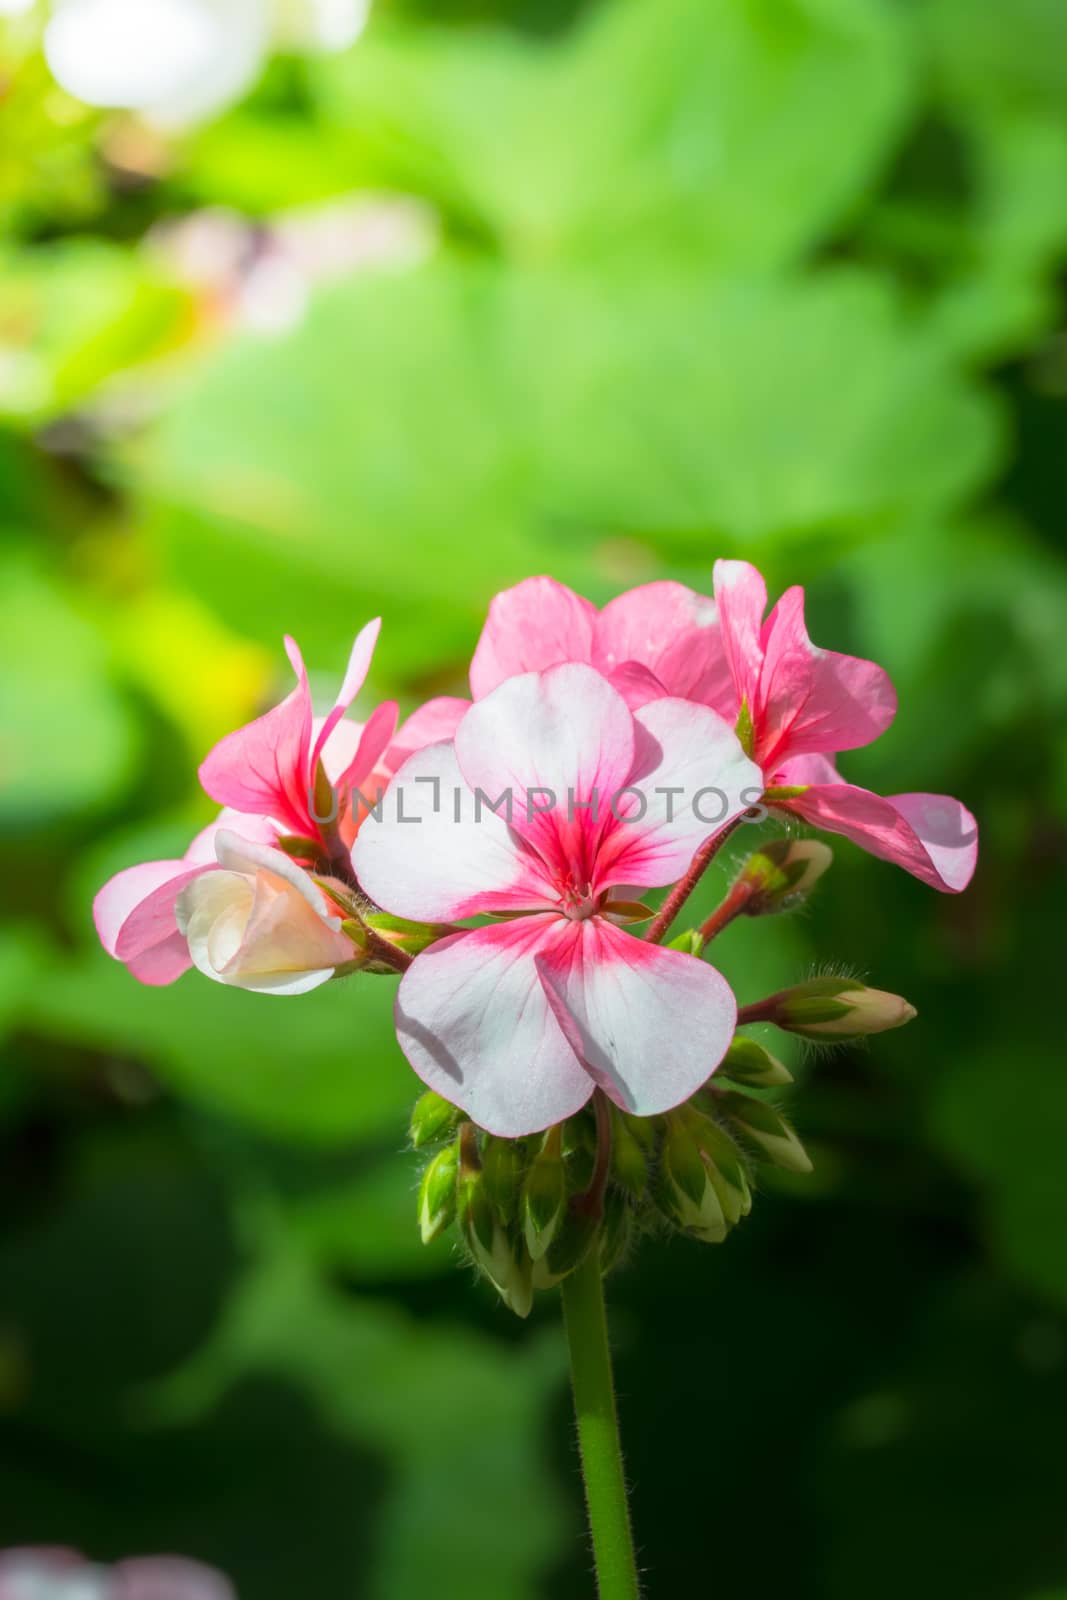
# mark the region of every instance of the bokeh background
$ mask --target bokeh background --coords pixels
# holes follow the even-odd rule
[[[327,696],[363,621],[386,617],[368,700],[457,692],[490,595],[526,574],[547,571],[598,600],[658,575],[706,588],[716,555],[754,559],[775,587],[805,582],[815,639],[884,662],[901,691],[898,723],[845,772],[882,791],[948,790],[979,814],[985,850],[970,892],[943,898],[840,841],[833,873],[803,918],[735,925],[717,957],[746,1001],[833,960],[913,999],[920,1020],[866,1049],[801,1060],[790,1109],[817,1163],[813,1178],[769,1183],[727,1247],[647,1246],[611,1284],[626,1440],[650,1595],[787,1593],[799,1600],[1062,1600],[1067,1594],[1067,1216],[1063,945],[1067,803],[1067,591],[1063,514],[1067,418],[1067,6],[1056,0],[381,0],[368,19],[356,0],[0,0],[0,1034],[0,1544],[61,1541],[102,1559],[170,1548],[218,1565],[248,1600],[566,1600],[590,1595],[560,1334],[551,1295],[520,1325],[439,1246],[418,1244],[405,1126],[416,1086],[391,1037],[389,980],[347,981],[286,1004],[186,978],[170,991],[144,991],[94,945],[91,894],[119,865],[179,851],[211,812],[194,768],[214,740],[288,688],[281,633],[294,632]]]

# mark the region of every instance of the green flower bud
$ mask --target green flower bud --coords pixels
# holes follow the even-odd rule
[[[562,1130],[556,1126],[546,1134],[543,1147],[531,1164],[527,1174],[522,1196],[522,1220],[526,1246],[533,1261],[538,1262],[549,1249],[566,1215],[568,1190],[567,1175],[562,1152]]]
[[[464,1114],[456,1107],[433,1091],[427,1091],[419,1099],[414,1106],[409,1126],[409,1138],[414,1148],[418,1149],[450,1136],[460,1120],[464,1120]]]
[[[706,1242],[719,1243],[726,1237],[727,1219],[716,1189],[709,1177],[708,1169],[699,1147],[682,1117],[672,1116],[669,1120],[655,1190],[656,1203],[672,1223],[684,1231]]]
[[[607,1274],[623,1259],[629,1246],[633,1231],[633,1213],[625,1196],[618,1189],[608,1189],[604,1201],[604,1213],[601,1225],[599,1246],[602,1272]]]
[[[806,1174],[812,1170],[812,1164],[801,1142],[789,1123],[775,1108],[763,1101],[738,1093],[726,1093],[720,1101],[721,1108],[745,1139],[759,1150],[762,1156],[773,1164],[787,1171]]]
[[[438,1237],[455,1219],[457,1207],[457,1181],[459,1166],[458,1144],[453,1142],[437,1153],[427,1166],[422,1177],[419,1190],[418,1211],[422,1242],[428,1244]]]
[[[614,1182],[635,1198],[640,1198],[646,1190],[649,1173],[649,1158],[645,1147],[632,1129],[632,1124],[638,1120],[629,1118],[612,1107],[612,1160],[611,1175]]]
[[[413,956],[419,954],[431,944],[457,930],[447,925],[415,923],[380,911],[368,911],[363,914],[363,920],[382,940]]]
[[[727,1222],[732,1227],[751,1211],[752,1198],[750,1185],[741,1152],[727,1133],[710,1117],[690,1111],[686,1119],[688,1128],[704,1160],[707,1177],[715,1191]]]
[[[569,1193],[583,1193],[588,1189],[594,1174],[597,1147],[596,1124],[590,1116],[580,1113],[562,1124],[562,1142],[561,1146]]]
[[[696,957],[700,957],[703,947],[703,936],[699,930],[693,929],[682,933],[668,943],[666,948],[682,951]]]
[[[503,1222],[511,1222],[517,1213],[526,1157],[525,1148],[519,1141],[487,1135],[482,1148],[483,1178],[487,1194],[497,1216]]]
[[[737,1083],[760,1088],[785,1086],[793,1082],[792,1076],[786,1067],[757,1042],[742,1035],[736,1034],[718,1071]]]
[[[533,1263],[532,1281],[535,1288],[541,1289],[554,1287],[573,1271],[584,1259],[600,1228],[600,1221],[590,1212],[569,1204],[545,1254]]]
[[[500,1217],[491,1195],[492,1180],[487,1180],[487,1170],[478,1147],[478,1136],[473,1124],[467,1122],[461,1128],[457,1143],[459,1155],[459,1173],[457,1189],[457,1221],[474,1264],[492,1283],[508,1307],[522,1318],[528,1316],[532,1303],[531,1267],[524,1250],[517,1248],[509,1230]],[[489,1136],[485,1143],[485,1153],[489,1154],[491,1167],[495,1159],[491,1152],[495,1144],[508,1144]]]
[[[828,977],[815,979],[780,992],[754,1007],[744,1009],[749,1020],[768,1020],[785,1030],[813,1039],[850,1040],[885,1031],[904,1025],[915,1017],[916,1010],[902,997],[871,988],[853,978]]]
[[[781,838],[767,842],[746,861],[732,892],[746,895],[744,914],[754,916],[789,910],[803,902],[832,862],[834,854],[822,841]]]
[[[496,1222],[480,1168],[472,1171],[461,1168],[458,1181],[457,1200],[457,1215],[459,1224],[469,1248],[474,1252],[492,1253]]]

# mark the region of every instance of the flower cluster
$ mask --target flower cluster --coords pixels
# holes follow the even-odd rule
[[[286,641],[298,686],[279,707],[220,742],[199,769],[204,790],[225,809],[181,859],[128,868],[100,891],[94,911],[102,943],[144,983],[169,983],[192,965],[219,983],[290,995],[357,970],[401,973],[394,1015],[400,1048],[442,1107],[439,1149],[422,1184],[424,1234],[457,1215],[474,1255],[519,1309],[531,1284],[559,1277],[593,1221],[609,1254],[606,1214],[617,1194],[637,1213],[646,1191],[674,1224],[705,1239],[718,1237],[749,1208],[749,1155],[803,1165],[796,1136],[758,1093],[784,1077],[734,1032],[739,1022],[766,1020],[810,1037],[848,1037],[903,1023],[913,1014],[904,1002],[844,979],[823,979],[742,1009],[703,949],[733,917],[783,910],[801,901],[831,861],[826,845],[790,834],[760,847],[705,927],[665,945],[664,936],[716,850],[743,821],[774,815],[844,836],[941,891],[960,892],[972,877],[978,844],[974,817],[955,799],[922,793],[881,797],[841,779],[837,755],[877,739],[896,714],[895,691],[879,666],[814,646],[805,629],[801,589],[788,590],[769,613],[763,579],[747,562],[718,562],[712,598],[667,581],[626,592],[601,610],[549,578],[532,578],[495,598],[470,667],[471,700],[431,700],[398,729],[396,705],[380,705],[362,726],[345,717],[368,672],[379,623],[359,633],[336,705],[316,722],[300,652]],[[666,889],[658,912],[639,896]]]

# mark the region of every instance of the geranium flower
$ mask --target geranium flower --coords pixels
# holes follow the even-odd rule
[[[897,864],[934,888],[948,892],[963,891],[973,875],[977,853],[977,824],[969,811],[952,797],[922,793],[881,797],[842,780],[832,759],[836,753],[869,744],[890,726],[896,711],[896,694],[886,673],[872,662],[824,650],[811,643],[805,626],[803,589],[789,588],[764,621],[767,598],[765,583],[755,567],[741,561],[720,561],[715,564],[714,585],[723,646],[733,682],[733,698],[725,709],[739,720],[742,735],[765,776],[769,803],[822,829],[847,836],[869,852]]]
[[[722,649],[714,601],[672,581],[655,581],[617,596],[601,611],[568,588],[548,577],[532,577],[494,597],[469,670],[473,698],[483,698],[509,677],[570,661],[590,664],[611,680],[633,710],[666,694],[717,706],[729,702],[732,688],[728,665]]]
[[[193,963],[204,975],[224,984],[265,993],[298,994],[319,986],[355,959],[356,952],[333,905],[312,878],[281,851],[251,843],[223,829],[215,837],[217,865],[205,867],[181,888],[174,905],[175,922]]]
[[[731,728],[711,709],[676,697],[659,699],[633,713],[617,690],[589,665],[571,663],[510,678],[467,711],[452,742],[429,746],[404,763],[385,795],[381,820],[364,824],[354,845],[353,864],[362,887],[388,912],[418,921],[448,922],[487,913],[509,919],[445,937],[416,958],[399,986],[395,1020],[402,1049],[422,1079],[493,1133],[515,1137],[545,1128],[578,1111],[599,1084],[619,1106],[642,1115],[663,1111],[687,1098],[715,1069],[732,1038],[736,1008],[730,988],[715,970],[692,956],[644,942],[618,924],[628,913],[611,896],[620,886],[653,887],[675,882],[704,840],[746,809],[762,788],[759,770],[745,756]]]
[[[297,644],[287,637],[286,647],[298,684],[283,702],[250,724],[223,738],[200,766],[200,780],[206,792],[224,806],[218,818],[195,838],[183,858],[144,863],[121,871],[100,890],[94,902],[94,919],[102,945],[142,982],[156,986],[172,983],[195,963],[174,912],[178,898],[199,876],[220,866],[216,843],[220,834],[234,835],[249,847],[276,847],[282,839],[304,841],[308,853],[296,857],[310,862],[317,851],[328,856],[334,841],[326,838],[325,810],[314,801],[316,773],[320,763],[337,799],[337,845],[346,852],[366,811],[357,798],[362,791],[369,801],[416,747],[451,733],[467,702],[443,699],[427,702],[397,730],[397,705],[390,701],[378,707],[364,725],[344,718],[366,678],[381,623],[375,619],[360,632],[354,644],[340,694],[326,719],[314,719],[307,673]],[[275,870],[292,885],[289,859],[283,855]]]
[[[609,676],[633,708],[667,693],[707,703],[734,723],[741,716],[747,744],[764,774],[775,809],[850,838],[871,853],[898,864],[934,888],[957,893],[971,880],[977,855],[977,824],[959,801],[942,795],[906,794],[884,798],[847,783],[835,769],[833,756],[871,742],[893,721],[897,698],[887,674],[874,663],[820,649],[811,643],[804,624],[802,588],[790,588],[764,622],[767,591],[758,570],[742,561],[716,563],[714,601],[673,582],[654,582],[619,596],[600,612],[586,600],[549,578],[532,578],[494,598],[471,666],[471,687],[476,700],[513,672],[543,669],[564,660],[588,661]]]

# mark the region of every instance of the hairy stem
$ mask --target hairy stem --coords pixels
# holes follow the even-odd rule
[[[563,1280],[561,1288],[582,1467],[600,1600],[639,1600],[639,1585],[633,1545],[617,1417],[599,1252],[593,1247],[576,1270]]]
[[[682,907],[694,891],[707,868],[721,847],[743,819],[738,817],[731,820],[717,833],[710,836],[695,854],[685,875],[674,888],[646,931],[645,938],[648,942],[659,943],[670,928]]]
[[[743,912],[754,891],[752,885],[738,882],[723,901],[701,926],[700,935],[703,944],[707,944],[713,939],[739,915]]]
[[[575,1210],[598,1219],[603,1216],[604,1198],[610,1173],[613,1144],[613,1129],[610,1106],[602,1090],[598,1089],[594,1091],[593,1104],[596,1120],[597,1142],[596,1156],[592,1178],[586,1191],[574,1197],[572,1204]]]

